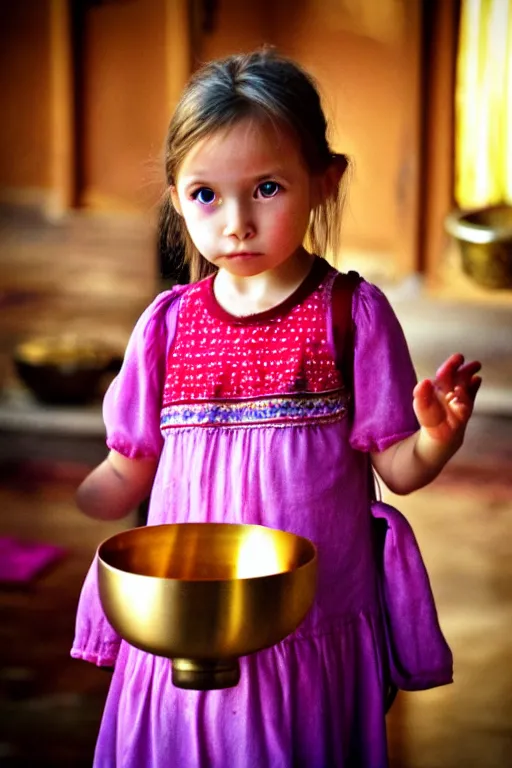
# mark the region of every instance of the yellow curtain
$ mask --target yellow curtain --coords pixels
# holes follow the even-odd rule
[[[473,208],[503,202],[512,204],[512,0],[462,0],[456,82],[455,172],[455,199],[460,208]]]

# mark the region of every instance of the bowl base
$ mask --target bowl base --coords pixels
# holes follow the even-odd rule
[[[240,669],[238,659],[226,659],[213,661],[179,658],[181,659],[172,659],[172,682],[176,687],[191,690],[217,690],[236,686],[240,678]]]

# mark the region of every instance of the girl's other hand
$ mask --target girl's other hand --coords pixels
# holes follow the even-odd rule
[[[466,425],[473,411],[475,398],[481,383],[481,378],[476,375],[481,369],[481,364],[477,361],[466,363],[462,354],[453,354],[438,369],[434,380],[426,379],[417,384],[413,393],[413,406],[421,428],[431,439],[446,444],[454,444],[462,440]]]

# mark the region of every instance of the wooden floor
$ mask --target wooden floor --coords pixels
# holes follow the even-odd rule
[[[400,694],[388,718],[391,758],[395,768],[504,768],[512,763],[512,430],[509,419],[481,414],[474,419],[464,448],[441,477],[428,488],[401,500],[392,499],[412,522],[430,572],[443,627],[455,655],[455,684],[426,693]],[[91,765],[94,744],[110,674],[69,658],[77,598],[86,571],[98,542],[123,526],[133,525],[133,519],[120,524],[100,524],[79,515],[72,500],[75,487],[93,459],[104,451],[101,439],[27,433],[19,444],[26,448],[26,456],[13,455],[14,434],[0,430],[0,533],[64,545],[68,556],[25,589],[0,586],[0,767],[5,768],[84,768]],[[11,216],[4,218],[0,246],[0,350],[6,387],[15,382],[9,355],[16,340],[36,331],[56,331],[64,324],[92,335],[99,333],[122,345],[139,312],[157,287],[152,235],[145,223],[77,220],[50,231],[35,220],[23,226]]]
[[[90,768],[94,743],[105,696],[108,689],[110,673],[70,658],[69,651],[72,640],[77,599],[82,581],[98,543],[121,528],[118,524],[98,524],[79,514],[73,504],[73,491],[80,475],[79,467],[58,464],[55,475],[48,466],[27,468],[17,473],[12,465],[5,469],[0,497],[1,533],[29,540],[57,543],[66,549],[65,558],[26,588],[0,586],[0,767]]]

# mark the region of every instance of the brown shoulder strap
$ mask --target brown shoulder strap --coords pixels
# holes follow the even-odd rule
[[[352,318],[352,300],[355,289],[362,279],[357,272],[351,271],[345,274],[339,274],[335,279],[332,292],[332,315],[333,335],[336,357],[336,361],[338,368],[342,374],[344,384],[352,390],[354,355],[354,326]],[[368,462],[368,490],[370,499],[375,501],[378,497],[378,488],[370,459]]]
[[[337,366],[342,374],[345,385],[350,388],[352,384],[353,372],[354,331],[352,317],[352,300],[355,289],[362,279],[357,272],[351,271],[347,273],[340,273],[334,280],[332,292],[332,321],[333,337]]]

